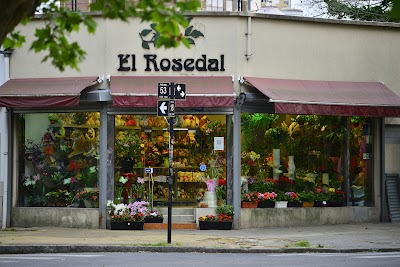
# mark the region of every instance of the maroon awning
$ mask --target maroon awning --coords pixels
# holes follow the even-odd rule
[[[37,78],[15,79],[10,79],[0,87],[0,107],[40,107],[63,106],[71,106],[78,105],[81,91],[87,87],[94,84],[97,78],[98,77],[93,76],[91,77],[78,77],[56,78]]]
[[[244,79],[270,99],[268,101],[274,103],[275,113],[280,114],[328,115],[351,116],[388,117],[400,117],[400,97],[392,91],[381,82],[357,82],[323,81],[298,80],[247,77]]]
[[[228,76],[219,77],[211,76],[204,77],[184,76],[111,76],[110,87],[114,107],[157,107],[157,97],[158,83],[177,83],[186,84],[186,101],[177,101],[177,107],[203,107],[207,108],[222,107],[233,107],[234,99],[233,86],[232,77]]]

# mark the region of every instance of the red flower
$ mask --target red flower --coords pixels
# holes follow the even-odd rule
[[[222,178],[219,178],[218,181],[218,185],[221,186],[226,186],[226,179]]]

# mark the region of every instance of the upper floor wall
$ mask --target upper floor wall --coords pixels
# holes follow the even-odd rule
[[[245,13],[213,12],[204,12],[195,15],[190,23],[195,44],[189,49],[182,46],[175,49],[155,49],[151,39],[154,33],[151,29],[150,23],[142,23],[137,19],[132,19],[127,23],[97,18],[98,27],[95,35],[89,35],[84,28],[77,34],[71,35],[72,39],[77,40],[87,53],[86,60],[79,65],[80,71],[67,69],[62,74],[48,63],[41,63],[44,53],[36,54],[28,49],[35,29],[44,22],[39,19],[19,28],[27,37],[27,44],[20,49],[15,50],[11,57],[10,78],[57,77],[101,75],[114,75],[137,76],[147,75],[168,76],[221,76],[234,75],[235,79],[239,76],[249,76],[294,79],[352,81],[382,81],[390,88],[400,94],[400,85],[398,75],[400,71],[400,54],[397,50],[400,45],[400,25],[385,23],[368,23],[266,15]]]

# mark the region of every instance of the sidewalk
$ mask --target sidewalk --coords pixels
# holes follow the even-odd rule
[[[220,230],[171,230],[171,244],[167,244],[167,230],[122,231],[98,229],[43,228],[12,228],[0,230],[0,254],[16,253],[77,252],[106,252],[119,251],[123,252],[132,251],[185,252],[218,252],[222,253],[231,252],[279,253],[294,252],[332,252],[336,253],[345,252],[386,251],[400,251],[400,223],[364,223],[360,224],[347,224],[284,228],[262,228],[224,231]],[[300,248],[298,243],[307,243],[303,241],[309,241],[309,246]]]

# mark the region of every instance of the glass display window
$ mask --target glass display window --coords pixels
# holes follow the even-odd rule
[[[166,118],[149,115],[115,115],[115,158],[114,199],[115,203],[136,201],[134,199],[145,199],[157,204],[168,202],[168,185],[167,181],[169,164],[169,126]],[[221,179],[224,187],[220,196],[226,196],[226,115],[181,115],[175,117],[174,131],[173,160],[174,177],[173,192],[173,203],[177,205],[193,206],[203,205],[204,195],[208,190],[206,180],[208,176],[215,181],[215,190]],[[218,168],[218,172],[211,178],[209,170]],[[214,139],[219,141],[218,151],[215,150]],[[146,173],[146,168],[153,168],[153,174]],[[202,170],[200,166],[205,166],[206,170]],[[218,166],[214,163],[217,158]]]
[[[74,113],[29,113],[17,115],[17,121],[19,150],[18,201],[18,206],[51,206],[94,207],[98,206],[98,161],[99,157],[98,150],[98,143],[100,116],[99,112],[78,112]]]
[[[344,160],[345,150],[349,149],[349,182],[350,186],[349,195],[349,205],[364,205],[372,195],[367,193],[372,190],[372,121],[362,117],[350,117],[348,126],[346,118],[337,116],[295,115],[284,115],[253,113],[242,114],[242,146],[241,163],[243,191],[265,192],[270,191],[283,194],[289,194],[295,193],[299,196],[297,200],[313,199],[313,201],[334,202],[338,205],[343,205],[346,201],[344,178]],[[348,129],[350,147],[345,147],[345,133]]]

